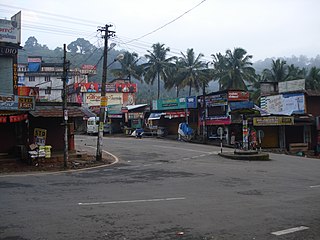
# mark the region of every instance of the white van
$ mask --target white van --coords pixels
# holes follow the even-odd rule
[[[89,117],[89,118],[87,122],[87,134],[89,134],[89,135],[98,133],[99,129],[99,117]],[[104,124],[103,133],[111,133],[110,131],[111,127],[110,124],[106,123]]]

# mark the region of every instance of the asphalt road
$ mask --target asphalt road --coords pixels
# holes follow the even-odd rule
[[[291,156],[271,154],[272,161],[265,162],[243,161],[225,159],[217,155],[220,147],[149,138],[138,139],[105,137],[103,149],[119,157],[119,162],[111,166],[70,173],[42,174],[11,176],[0,176],[0,239],[12,240],[41,239],[131,239],[212,239],[217,240],[224,239],[257,239],[262,240],[283,239],[320,239],[320,160]],[[95,152],[96,136],[76,136],[76,147]]]

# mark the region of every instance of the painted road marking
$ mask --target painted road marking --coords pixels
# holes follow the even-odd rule
[[[119,201],[101,202],[82,203],[78,203],[78,205],[84,206],[93,205],[99,205],[116,204],[133,203],[137,203],[152,202],[169,201],[173,201],[184,200],[187,198],[183,197],[178,197],[174,198],[169,198],[153,199],[149,199],[135,200]]]
[[[313,185],[315,186],[310,186],[310,188],[316,188],[320,187],[320,185]]]
[[[310,228],[305,226],[300,226],[298,227],[292,228],[279,231],[274,232],[270,233],[277,236],[279,236],[295,232],[300,231],[306,230]]]

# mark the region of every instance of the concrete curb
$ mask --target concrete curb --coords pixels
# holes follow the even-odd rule
[[[269,154],[267,153],[249,154],[247,155],[243,154],[225,153],[220,153],[217,155],[219,155],[226,158],[234,160],[238,160],[253,161],[270,161]]]
[[[111,166],[119,162],[119,161],[118,157],[111,153],[104,150],[102,151],[109,155],[115,160],[113,162],[109,164],[105,164],[97,166],[90,167],[78,169],[71,169],[58,171],[46,172],[36,172],[36,171],[25,173],[21,172],[12,174],[0,174],[0,178],[7,177],[16,177],[33,176],[52,175],[54,175],[66,173],[71,173],[85,171]],[[95,147],[87,146],[86,147],[94,148]]]

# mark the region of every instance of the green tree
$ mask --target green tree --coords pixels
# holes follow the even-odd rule
[[[176,58],[175,57],[171,57],[167,58],[167,55],[169,51],[170,53],[170,48],[166,48],[165,49],[164,44],[157,43],[152,45],[153,52],[149,50],[146,52],[150,53],[145,55],[146,59],[147,59],[147,63],[142,64],[143,71],[143,75],[145,82],[149,84],[153,84],[156,78],[157,80],[157,97],[159,100],[160,96],[160,82],[161,78],[165,83],[167,81],[168,77],[168,72],[170,67],[173,67],[172,61]]]
[[[312,67],[309,71],[306,77],[306,89],[308,89],[318,91],[320,92],[320,68],[314,67]]]
[[[202,85],[200,79],[205,73],[201,71],[207,68],[205,67],[207,66],[205,62],[201,61],[201,59],[204,55],[200,53],[196,58],[195,55],[194,51],[191,47],[191,49],[187,49],[187,50],[186,54],[185,54],[181,52],[182,57],[179,58],[179,67],[178,71],[180,71],[182,76],[183,76],[182,85],[185,86],[189,86],[189,97],[191,94],[192,86],[196,91],[200,91],[199,90]]]
[[[267,81],[276,82],[280,82],[287,81],[289,78],[289,72],[287,64],[286,66],[286,61],[279,59],[275,60],[277,61],[272,60],[272,62],[271,69],[264,69],[263,72],[264,77]]]
[[[121,68],[112,69],[111,72],[115,77],[122,78],[126,78],[131,82],[132,78],[131,80],[132,77],[141,81],[141,67],[138,63],[140,59],[137,53],[133,52],[133,53],[126,51],[124,54],[124,58],[121,60],[119,60],[121,66],[119,67]]]
[[[215,69],[215,76],[219,81],[220,89],[231,89],[248,90],[245,82],[253,82],[256,76],[255,70],[252,66],[251,58],[252,60],[252,55],[248,55],[245,49],[239,48],[235,48],[234,51],[227,50],[225,56],[220,53],[213,55],[213,62]]]
[[[164,88],[168,90],[170,90],[173,88],[175,88],[176,93],[176,97],[180,97],[179,96],[180,91],[183,87],[182,83],[185,78],[185,74],[181,71],[180,70],[182,67],[180,62],[179,62],[177,58],[175,64],[169,68],[168,69],[168,77],[166,82],[165,83]]]
[[[67,48],[72,54],[76,54],[79,50],[80,54],[92,53],[95,49],[96,47],[89,42],[90,41],[83,39],[85,38],[76,38],[78,39],[72,42],[68,45],[67,44]]]

